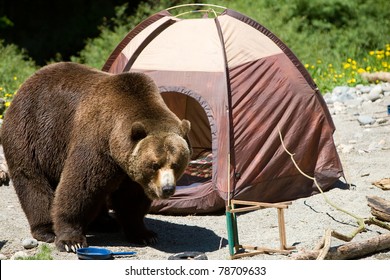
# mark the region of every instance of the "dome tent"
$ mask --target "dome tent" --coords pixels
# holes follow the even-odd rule
[[[333,141],[334,125],[325,103],[316,85],[303,65],[285,44],[261,24],[233,10],[211,6],[222,11],[217,13],[212,9],[211,17],[183,19],[171,14],[171,9],[164,10],[149,17],[130,31],[108,58],[103,70],[112,73],[119,73],[130,71],[147,73],[156,82],[167,105],[181,119],[188,119],[191,123],[190,141],[193,147],[193,157],[188,170],[179,181],[176,193],[170,199],[153,202],[151,212],[175,214],[207,213],[223,209],[229,198],[262,202],[281,202],[309,196],[317,192],[313,182],[300,174],[283,148],[279,136],[279,129],[283,137],[287,149],[295,154],[294,158],[304,172],[314,177],[324,190],[329,190],[342,174],[342,167]]]

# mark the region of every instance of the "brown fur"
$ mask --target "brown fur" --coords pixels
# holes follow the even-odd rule
[[[66,247],[77,246],[87,246],[85,235],[86,227],[94,220],[105,203],[107,196],[111,197],[112,205],[127,237],[134,242],[149,242],[155,238],[155,234],[145,228],[144,219],[152,199],[165,198],[174,192],[171,179],[165,187],[159,177],[162,170],[172,170],[175,182],[182,174],[190,156],[190,149],[187,137],[190,126],[188,121],[181,121],[166,107],[153,81],[144,74],[136,73],[127,73],[112,75],[72,63],[59,63],[43,67],[23,84],[6,113],[2,129],[2,139],[5,155],[15,189],[30,225],[32,234],[36,239],[48,242],[55,241],[58,248],[63,251]]]

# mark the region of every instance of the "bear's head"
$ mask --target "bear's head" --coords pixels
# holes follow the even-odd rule
[[[132,124],[131,133],[132,146],[131,153],[127,159],[127,172],[131,179],[142,186],[147,196],[151,199],[165,199],[174,194],[176,186],[176,182],[182,175],[189,162],[191,155],[191,147],[187,136],[190,129],[190,122],[182,119],[178,132],[154,131],[148,132],[144,124],[140,122],[136,122]]]

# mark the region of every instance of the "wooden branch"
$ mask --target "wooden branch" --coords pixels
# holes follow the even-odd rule
[[[371,207],[371,214],[379,219],[379,220],[386,221],[390,222],[390,201],[384,199],[377,196],[367,196],[368,204],[369,207]]]
[[[390,249],[390,233],[388,234],[383,234],[363,241],[355,242],[349,242],[339,246],[331,247],[326,255],[325,259],[337,260],[350,259],[355,259],[364,257],[371,254]],[[296,254],[292,256],[293,259],[298,260],[313,260],[318,258],[321,254],[321,250],[312,250],[308,251],[303,251]]]
[[[362,78],[368,81],[369,82],[376,82],[377,80],[382,81],[390,82],[390,73],[388,72],[383,72],[369,73],[365,72],[361,74]]]
[[[372,183],[375,186],[382,189],[383,190],[390,190],[390,178],[384,178],[380,180]]]

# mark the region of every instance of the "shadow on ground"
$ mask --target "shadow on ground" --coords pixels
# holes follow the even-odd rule
[[[170,253],[177,253],[187,251],[212,252],[220,249],[220,246],[226,246],[227,240],[224,238],[217,235],[211,230],[198,226],[178,224],[166,221],[162,221],[157,219],[146,218],[146,224],[148,228],[158,233],[158,242],[150,247],[163,252]],[[95,233],[86,236],[89,246],[110,247],[120,247],[129,246],[142,247],[142,246],[129,243],[122,232],[115,232],[111,233]]]

